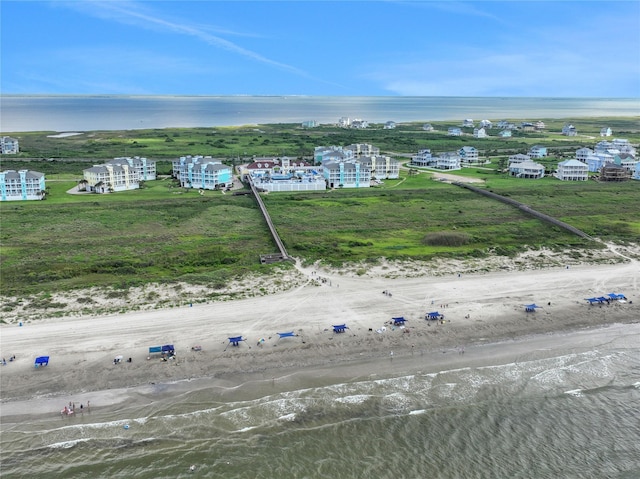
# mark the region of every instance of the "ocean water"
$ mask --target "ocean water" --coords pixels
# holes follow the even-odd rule
[[[374,123],[382,123],[387,121],[408,122],[456,120],[461,121],[466,118],[495,120],[526,117],[530,119],[614,116],[623,117],[640,115],[640,99],[608,98],[416,97],[226,96],[42,96],[0,95],[0,129],[3,133],[30,131],[74,131],[140,129],[178,127],[206,127],[282,123],[299,123],[312,120],[322,123],[336,123],[340,117],[358,118]]]
[[[640,477],[640,325],[633,324],[509,344],[472,347],[465,352],[470,364],[454,368],[440,367],[427,371],[430,356],[384,359],[397,362],[394,374],[380,374],[385,369],[369,363],[371,373],[345,381],[309,378],[306,387],[277,388],[270,378],[228,389],[217,388],[204,381],[159,385],[132,394],[127,402],[111,408],[98,408],[77,417],[67,418],[54,414],[2,420],[2,478],[261,478],[269,479],[334,478],[519,478],[634,479]],[[491,362],[491,352],[503,348],[514,352],[512,360]]]

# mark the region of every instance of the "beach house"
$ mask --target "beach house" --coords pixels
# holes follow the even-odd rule
[[[516,164],[531,160],[531,157],[528,155],[519,153],[519,154],[512,155],[508,157],[508,161],[509,165],[514,164]]]
[[[565,181],[586,181],[588,178],[588,165],[575,159],[571,159],[559,163],[555,176],[560,180]]]
[[[577,136],[577,129],[571,124],[565,124],[562,128],[562,135],[567,136]]]
[[[42,200],[45,196],[45,177],[43,173],[30,170],[6,170],[0,172],[0,201]]]
[[[605,127],[601,129],[600,134],[601,137],[608,137],[612,135],[612,131],[611,128],[607,127]]]
[[[455,127],[449,127],[448,130],[448,135],[451,136],[460,136],[462,135],[462,131],[461,128]]]
[[[462,123],[462,127],[469,127],[473,128],[474,126],[474,121],[471,119],[464,119]]]
[[[636,163],[635,167],[632,173],[632,179],[636,180],[640,180],[640,162]]]
[[[7,136],[2,136],[0,139],[0,154],[15,154],[19,153],[19,143],[18,139]]]
[[[492,128],[492,122],[489,120],[485,119],[480,122],[480,126],[481,128],[490,129]]]
[[[499,137],[504,138],[511,138],[512,136],[512,131],[508,129],[504,129],[506,130],[501,130],[498,134]]]
[[[530,149],[528,153],[531,158],[543,158],[547,156],[547,148],[543,146],[537,145],[533,145]]]
[[[594,155],[594,151],[589,148],[584,147],[577,150],[576,151],[576,159],[582,162],[586,163],[588,158]]]
[[[541,164],[529,160],[517,163],[513,163],[509,165],[509,175],[515,177],[519,178],[532,179],[539,179],[544,177],[545,171],[545,167]]]
[[[396,127],[396,123],[392,121],[387,121],[384,125],[383,129],[395,129]]]
[[[429,123],[425,123],[427,124],[424,124],[422,128],[423,128],[424,131],[434,131],[434,127]]]
[[[478,151],[475,147],[471,146],[464,146],[458,150],[458,154],[460,157],[463,164],[477,163],[479,158],[478,155]]]
[[[600,174],[599,181],[612,182],[617,182],[626,181],[631,178],[631,171],[628,169],[616,164],[607,164],[601,169]]]
[[[488,136],[484,127],[480,128],[475,128],[473,134],[474,137],[477,138],[484,138],[488,137]]]

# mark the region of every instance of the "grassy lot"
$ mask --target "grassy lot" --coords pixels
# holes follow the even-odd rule
[[[253,198],[208,191],[202,195],[176,186],[172,180],[150,181],[140,190],[104,195],[71,195],[66,192],[76,185],[83,169],[103,158],[135,154],[159,160],[159,171],[169,173],[171,158],[187,154],[208,154],[231,161],[254,155],[310,155],[314,146],[365,142],[396,153],[414,153],[420,148],[431,148],[434,152],[454,150],[463,145],[486,146],[495,155],[488,166],[466,168],[456,174],[483,178],[489,190],[515,199],[607,241],[636,241],[640,235],[640,183],[564,183],[551,178],[524,180],[510,178],[498,172],[499,160],[513,151],[525,151],[531,143],[567,145],[571,156],[578,147],[596,144],[601,126],[608,125],[629,132],[623,136],[637,144],[640,140],[638,119],[597,119],[572,122],[593,139],[567,138],[554,134],[522,134],[510,140],[454,138],[438,133],[423,132],[418,124],[401,125],[397,130],[343,130],[326,126],[303,131],[295,125],[266,125],[255,128],[180,129],[113,132],[92,132],[72,137],[52,139],[42,132],[19,134],[23,151],[19,157],[2,157],[2,169],[28,168],[46,173],[48,194],[46,201],[0,203],[0,261],[2,265],[0,295],[19,295],[96,286],[122,287],[150,282],[188,281],[218,285],[249,272],[268,272],[271,267],[259,265],[259,255],[276,251]],[[573,246],[597,249],[601,246],[545,224],[513,208],[464,189],[432,180],[430,173],[409,174],[403,170],[401,180],[386,181],[382,187],[360,190],[341,190],[307,193],[269,193],[263,199],[290,254],[312,261],[322,260],[332,264],[385,257],[395,259],[446,257],[482,257],[490,251],[509,256],[529,246],[562,249]],[[545,160],[550,171],[564,155],[559,146],[555,157]],[[544,120],[550,129],[559,130],[564,122]],[[26,160],[55,156],[56,160]],[[435,125],[446,130],[446,124]]]

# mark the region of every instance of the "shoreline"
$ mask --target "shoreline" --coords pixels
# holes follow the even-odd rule
[[[136,311],[99,317],[51,318],[19,327],[14,324],[0,326],[2,355],[16,354],[17,360],[1,367],[2,417],[29,403],[31,414],[48,401],[67,402],[70,396],[77,403],[87,399],[97,408],[103,400],[119,402],[133,391],[144,392],[145,397],[159,390],[213,382],[236,393],[248,380],[265,381],[265,377],[300,388],[327,375],[334,377],[352,370],[366,372],[385,361],[397,367],[418,357],[457,358],[451,362],[472,361],[474,348],[539,338],[551,341],[567,334],[638,322],[637,306],[639,270],[637,260],[621,264],[523,271],[387,278],[350,276],[322,271],[327,283],[308,281],[293,289],[271,295],[160,310]],[[623,293],[631,301],[591,307],[583,298],[612,292]],[[149,346],[176,344],[176,360],[147,359]],[[424,313],[433,309],[445,314],[445,323],[424,320]],[[33,357],[50,354],[51,361],[48,367],[34,369]],[[399,315],[407,319],[406,328],[394,326],[388,322]],[[241,335],[246,339],[237,347],[229,346],[228,337]],[[333,334],[332,325],[345,323],[349,329],[343,334]],[[522,306],[536,301],[542,308],[528,314]],[[133,358],[131,363],[112,364],[115,355]],[[277,332],[294,331],[295,337],[278,339]],[[318,273],[311,268],[301,269],[310,279]],[[443,366],[442,360],[434,360],[435,367]],[[392,297],[381,293],[386,289],[393,292]],[[190,350],[200,344],[202,351]]]

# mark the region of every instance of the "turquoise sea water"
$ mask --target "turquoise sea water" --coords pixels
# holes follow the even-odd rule
[[[271,479],[330,478],[564,478],[640,478],[640,324],[563,334],[560,341],[541,338],[516,344],[477,346],[466,350],[467,365],[428,371],[429,357],[395,358],[397,374],[381,374],[375,362],[370,364],[370,373],[347,381],[308,380],[308,387],[279,388],[269,379],[226,390],[203,380],[149,386],[129,394],[129,400],[114,407],[97,408],[77,417],[63,418],[53,412],[47,416],[3,418],[2,435],[2,478],[267,478]],[[512,358],[492,363],[485,358],[498,348],[507,349]]]
[[[602,98],[525,98],[473,97],[345,97],[285,96],[262,97],[258,96],[108,96],[35,96],[1,95],[0,100],[0,131],[5,132],[36,131],[75,131],[137,129],[179,127],[203,127],[279,123],[297,123],[312,120],[322,123],[336,123],[340,117],[359,118],[372,123],[459,120],[467,118],[495,120],[526,117],[530,119],[611,116],[640,116],[640,99]]]

